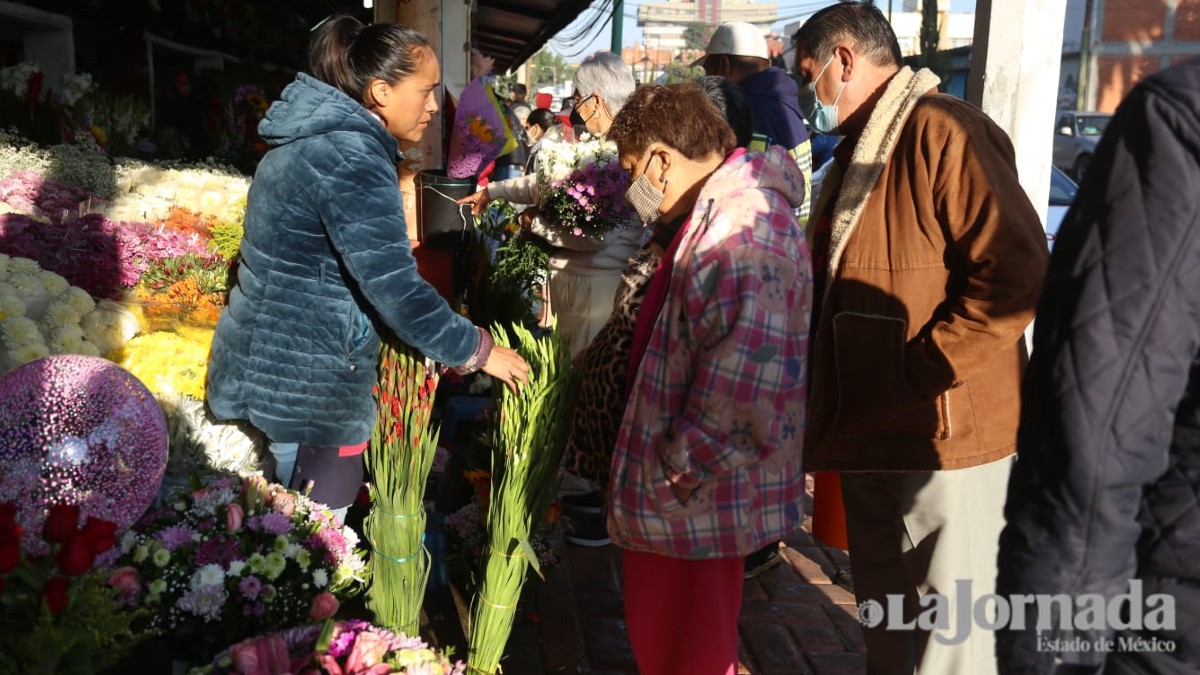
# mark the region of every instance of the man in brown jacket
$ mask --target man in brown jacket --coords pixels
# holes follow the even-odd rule
[[[904,68],[895,35],[880,11],[867,3],[837,3],[813,15],[793,37],[804,113],[816,131],[844,135],[809,220],[816,279],[805,470],[841,472],[852,571],[866,637],[869,673],[933,673],[982,675],[995,672],[992,634],[957,607],[993,592],[1003,503],[1016,441],[1020,378],[1026,361],[1023,334],[1033,315],[1049,253],[1039,219],[1019,183],[1011,141],[985,114],[962,100],[936,93],[937,76]]]

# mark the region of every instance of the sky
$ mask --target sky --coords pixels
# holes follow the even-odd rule
[[[606,50],[611,47],[611,28],[606,25],[601,31],[588,33],[596,36],[581,47],[578,43],[566,43],[561,37],[551,40],[549,45],[552,50],[564,56],[570,62],[577,63],[588,55],[597,51]],[[782,31],[784,24],[797,21],[815,10],[832,3],[833,0],[776,0],[781,20],[771,27],[778,31]],[[627,46],[641,41],[643,35],[637,25],[637,0],[625,0],[622,42]],[[560,32],[560,36],[570,35],[588,25],[603,20],[595,10],[587,10],[567,28]],[[975,0],[951,0],[951,12],[974,12]],[[877,4],[886,12],[889,0],[876,0]],[[904,0],[893,0],[896,12],[902,5]],[[595,0],[592,6],[600,6],[600,0]]]

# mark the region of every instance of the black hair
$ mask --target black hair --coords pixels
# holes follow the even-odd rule
[[[514,96],[524,99],[527,96],[528,92],[527,86],[524,84],[518,83],[513,86],[513,92]]]
[[[745,100],[745,96],[738,86],[719,76],[703,76],[696,80],[711,104],[717,109],[733,131],[739,147],[748,147],[752,137],[752,114]]]
[[[397,23],[385,23],[366,26],[353,17],[342,15],[331,18],[319,26],[309,43],[309,68],[316,78],[334,87],[368,107],[374,107],[367,91],[371,82],[378,79],[394,85],[402,79],[417,72],[433,54],[430,44],[426,38],[411,28]]]
[[[557,117],[554,112],[547,108],[539,108],[532,110],[526,121],[527,125],[531,125],[535,124],[545,131],[557,121]]]
[[[798,54],[806,53],[817,60],[822,61],[832,56],[835,47],[842,42],[851,42],[859,54],[875,65],[881,67],[902,65],[902,56],[895,33],[880,9],[870,2],[840,2],[816,12],[798,29],[791,39],[792,46]]]

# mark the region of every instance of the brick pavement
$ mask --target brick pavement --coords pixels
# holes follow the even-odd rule
[[[831,580],[839,566],[849,565],[844,552],[818,545],[805,531],[790,537],[782,551],[785,562],[746,582],[739,625],[741,673],[753,675],[847,675],[865,672],[865,655],[861,630],[856,618],[853,594]],[[620,584],[620,550],[612,546],[593,549],[567,545],[563,552],[563,564],[548,575],[538,594],[543,671],[552,675],[616,675],[637,674],[624,629]]]

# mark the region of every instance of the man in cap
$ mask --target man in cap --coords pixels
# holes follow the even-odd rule
[[[740,87],[751,111],[753,134],[749,150],[763,150],[772,145],[779,145],[790,153],[808,181],[811,177],[811,152],[808,132],[799,109],[797,84],[784,70],[771,66],[767,44],[761,30],[752,24],[744,22],[727,22],[717,27],[702,58],[691,65],[704,67],[706,74],[723,77]],[[802,225],[807,221],[810,199],[806,199],[801,209]]]

